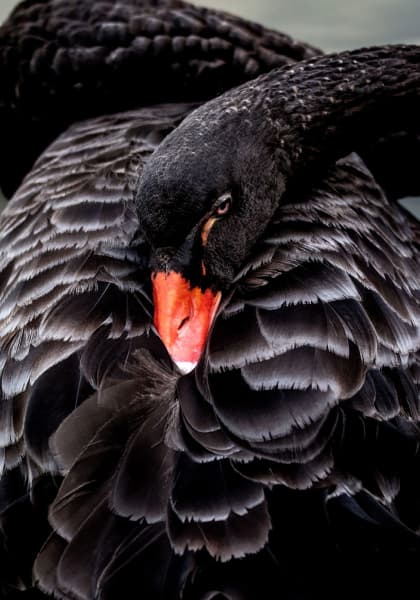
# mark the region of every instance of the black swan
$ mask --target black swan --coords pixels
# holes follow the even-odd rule
[[[420,557],[419,360],[419,223],[391,199],[407,187],[379,168],[376,140],[416,134],[419,126],[420,47],[410,46],[371,48],[322,57],[316,50],[232,16],[166,1],[25,1],[0,31],[0,129],[3,133],[1,186],[12,199],[0,218],[0,339],[1,375],[0,588],[3,598],[118,599],[297,599],[405,596],[416,582]],[[365,153],[393,189],[386,194],[355,151]]]

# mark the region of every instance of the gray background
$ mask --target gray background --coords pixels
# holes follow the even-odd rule
[[[239,14],[285,32],[304,41],[309,42],[326,50],[336,50],[378,44],[403,42],[420,43],[420,0],[229,0],[195,0],[196,4],[210,6]],[[0,0],[0,23],[4,20],[12,8],[17,4],[17,0]]]
[[[288,33],[303,40],[319,46],[326,50],[341,49],[373,44],[403,42],[420,42],[420,0],[195,0],[196,4],[211,6],[237,13]],[[5,18],[13,6],[17,4],[17,0],[0,0],[0,22]]]

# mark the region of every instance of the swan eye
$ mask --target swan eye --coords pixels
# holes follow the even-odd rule
[[[215,215],[219,217],[224,216],[229,213],[230,210],[232,205],[232,198],[230,194],[221,197],[220,202],[215,211]]]

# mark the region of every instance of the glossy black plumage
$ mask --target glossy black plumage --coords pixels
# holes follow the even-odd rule
[[[283,598],[351,597],[368,575],[363,589],[391,589],[396,580],[403,591],[397,562],[403,557],[407,566],[419,554],[418,415],[419,379],[419,230],[417,222],[387,198],[363,163],[353,154],[290,193],[243,265],[215,323],[205,356],[194,373],[180,378],[152,327],[152,308],[148,261],[150,250],[142,236],[135,200],[139,174],[151,152],[195,106],[173,103],[93,118],[69,127],[39,158],[0,219],[2,268],[0,340],[2,366],[1,439],[5,472],[0,485],[2,536],[0,551],[12,565],[1,581],[6,598],[26,597],[31,586],[30,569],[43,541],[48,540],[35,561],[34,578],[41,589],[60,598],[84,599],[147,598]],[[346,589],[326,589],[327,571],[342,575]],[[124,27],[103,24],[114,40],[124,35]],[[74,2],[75,19],[94,8]],[[257,38],[281,39],[249,24]],[[121,11],[141,10],[141,3],[118,3]],[[159,28],[155,18],[148,15],[142,26]],[[29,521],[37,526],[28,536],[24,525]],[[79,28],[77,40],[90,33]],[[117,68],[129,73],[126,61]],[[50,529],[45,518],[48,504]]]
[[[2,171],[1,186],[8,195],[14,191],[41,151],[72,122],[91,116],[135,108],[140,104],[163,102],[204,100],[272,68],[315,55],[316,51],[308,45],[301,44],[284,35],[225,13],[189,5],[179,0],[136,0],[87,2],[74,0],[70,2],[49,2],[23,3],[15,9],[10,20],[2,27],[0,45],[0,75],[3,85],[0,103],[0,120],[3,139],[1,162],[5,167]]]

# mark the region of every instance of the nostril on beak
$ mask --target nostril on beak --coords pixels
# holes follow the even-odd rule
[[[189,315],[188,317],[187,315],[181,322],[178,327],[178,331],[180,331],[183,327],[190,319]]]

